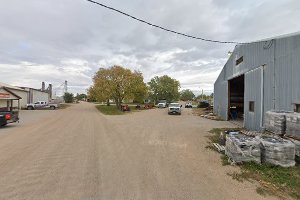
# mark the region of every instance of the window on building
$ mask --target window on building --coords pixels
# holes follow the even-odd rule
[[[243,56],[240,57],[240,58],[236,60],[236,65],[238,65],[243,62]]]
[[[296,107],[295,112],[296,112],[300,113],[300,104],[296,104]]]
[[[254,112],[255,105],[254,101],[250,101],[249,104],[249,112]]]

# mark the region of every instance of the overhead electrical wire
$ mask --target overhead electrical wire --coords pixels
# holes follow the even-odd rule
[[[91,3],[93,3],[99,6],[101,6],[108,9],[126,16],[131,18],[135,20],[146,24],[153,27],[158,28],[165,31],[173,33],[179,35],[194,39],[201,40],[207,42],[217,43],[228,44],[245,44],[245,43],[230,41],[224,41],[208,39],[191,35],[179,32],[166,28],[163,27],[146,21],[144,20],[133,16],[120,10],[114,8],[98,2],[97,1],[89,0],[85,0]]]

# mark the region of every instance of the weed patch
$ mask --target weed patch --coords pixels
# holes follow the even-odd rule
[[[220,136],[221,132],[227,131],[230,130],[242,130],[238,128],[215,128],[211,130],[208,132],[212,134],[206,137],[209,139],[208,144],[206,147],[207,148],[216,150],[215,149],[213,145],[213,143],[218,143],[220,139]]]
[[[267,192],[264,188],[260,187],[257,187],[256,190],[257,193],[263,196],[266,196]]]
[[[59,109],[65,109],[71,106],[71,104],[60,104],[58,108]]]
[[[97,105],[96,108],[102,113],[106,115],[121,115],[125,113],[120,110],[115,106],[98,105]]]
[[[229,159],[226,155],[222,154],[221,157],[222,165],[224,166],[232,164],[231,163],[230,164]]]

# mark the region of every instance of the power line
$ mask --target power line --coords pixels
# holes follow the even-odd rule
[[[157,25],[154,24],[141,19],[133,16],[129,14],[114,8],[103,4],[92,0],[85,0],[87,1],[103,7],[126,16],[131,18],[135,20],[146,24],[150,26],[158,28],[163,30],[169,32],[183,36],[190,38],[191,38],[208,42],[218,43],[229,44],[245,44],[245,43],[230,41],[224,41],[208,39],[191,35],[190,35],[165,28],[161,26]]]

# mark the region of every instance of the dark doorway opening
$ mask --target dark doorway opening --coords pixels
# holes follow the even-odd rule
[[[244,117],[244,75],[242,75],[228,81],[228,87],[229,91],[228,96],[229,94],[228,101],[229,99],[228,106],[228,119],[231,120],[243,121]]]

